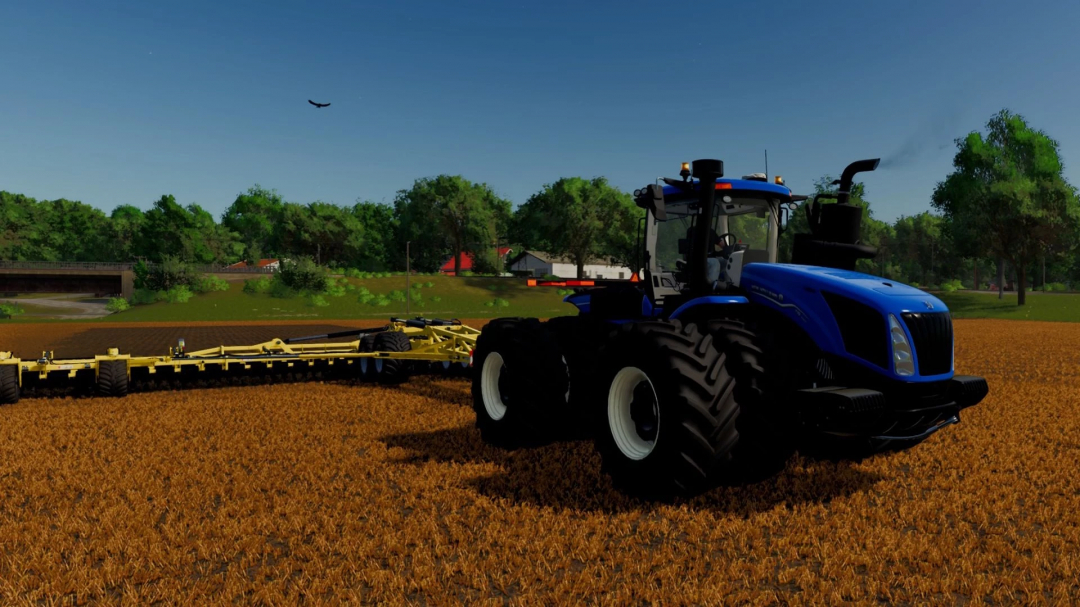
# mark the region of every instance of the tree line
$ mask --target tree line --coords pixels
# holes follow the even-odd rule
[[[197,204],[180,205],[171,194],[162,196],[146,210],[122,204],[109,213],[79,202],[63,199],[38,201],[19,194],[0,192],[0,259],[38,261],[159,261],[172,256],[194,264],[224,264],[268,258],[310,258],[320,265],[371,271],[404,270],[407,242],[411,268],[428,273],[467,252],[474,257],[474,272],[502,272],[499,247],[540,250],[571,259],[580,268],[593,258],[606,258],[621,266],[639,263],[638,222],[642,214],[629,195],[602,178],[566,177],[546,185],[516,208],[486,184],[472,182],[457,174],[417,179],[410,188],[398,191],[392,205],[360,200],[347,207],[318,201],[305,204],[285,201],[278,192],[257,185],[238,195],[219,220]],[[1005,109],[986,123],[986,134],[975,132],[957,140],[952,172],[935,188],[929,211],[887,223],[874,218],[865,185],[856,183],[850,200],[865,209],[862,242],[879,248],[878,258],[859,261],[861,269],[892,279],[925,287],[1006,285],[1019,291],[1021,304],[1027,287],[1080,286],[1080,209],[1076,189],[1064,180],[1058,143]],[[781,241],[780,261],[790,260],[791,234],[808,228],[802,209],[793,213]],[[830,192],[833,177],[827,175],[816,181],[814,193]]]

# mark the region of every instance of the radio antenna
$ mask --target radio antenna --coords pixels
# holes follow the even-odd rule
[[[766,182],[768,179],[768,167],[767,148],[765,151],[765,170]]]

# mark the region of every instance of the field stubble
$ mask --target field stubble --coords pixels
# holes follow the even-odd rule
[[[588,442],[572,442],[512,453],[486,447],[473,428],[466,380],[419,378],[395,389],[362,384],[298,384],[136,394],[124,399],[28,399],[0,410],[0,593],[1,601],[163,599],[185,603],[343,601],[387,604],[628,603],[659,600],[678,603],[998,602],[1076,603],[1080,598],[1080,352],[1080,325],[997,321],[956,321],[958,371],[987,375],[992,393],[955,425],[911,451],[854,463],[815,461],[797,456],[778,477],[751,486],[720,488],[693,500],[668,505],[637,502],[612,491]]]

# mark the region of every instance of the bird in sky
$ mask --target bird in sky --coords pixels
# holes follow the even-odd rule
[[[330,103],[327,103],[323,104],[317,103],[311,100],[308,102],[318,108],[326,107],[330,105]]]

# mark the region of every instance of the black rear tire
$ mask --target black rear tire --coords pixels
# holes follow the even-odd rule
[[[376,374],[380,383],[387,384],[396,384],[401,383],[408,379],[411,369],[410,361],[399,359],[377,357],[373,359]],[[374,348],[376,352],[405,352],[411,350],[411,342],[405,333],[397,331],[387,331],[376,334]]]
[[[0,404],[14,404],[18,402],[20,398],[19,373],[19,369],[17,365],[2,365],[0,368]]]
[[[568,390],[564,399],[568,407],[567,415],[573,430],[566,438],[589,438],[594,426],[589,413],[594,410],[597,396],[597,376],[599,368],[599,352],[601,346],[617,332],[609,324],[578,315],[552,318],[545,323],[547,329],[555,338],[558,344],[568,383]]]
[[[782,400],[787,384],[786,370],[777,363],[775,357],[776,346],[768,336],[759,333],[746,323],[735,320],[714,320],[709,323],[709,332],[713,337],[716,347],[726,354],[726,368],[735,381],[734,395],[739,404],[740,414],[737,424],[740,435],[747,440],[740,440],[735,450],[734,458],[743,463],[739,471],[745,480],[756,480],[775,473],[782,469],[795,450],[794,433],[795,425],[789,411],[784,409]]]
[[[128,382],[127,363],[123,360],[108,360],[99,362],[97,383],[98,393],[103,396],[116,397],[123,397],[127,395],[128,391]]]
[[[548,441],[560,432],[559,424],[565,422],[567,379],[559,348],[554,336],[536,318],[505,318],[493,320],[485,326],[476,342],[472,391],[477,426],[485,442],[507,449],[540,444]]]

